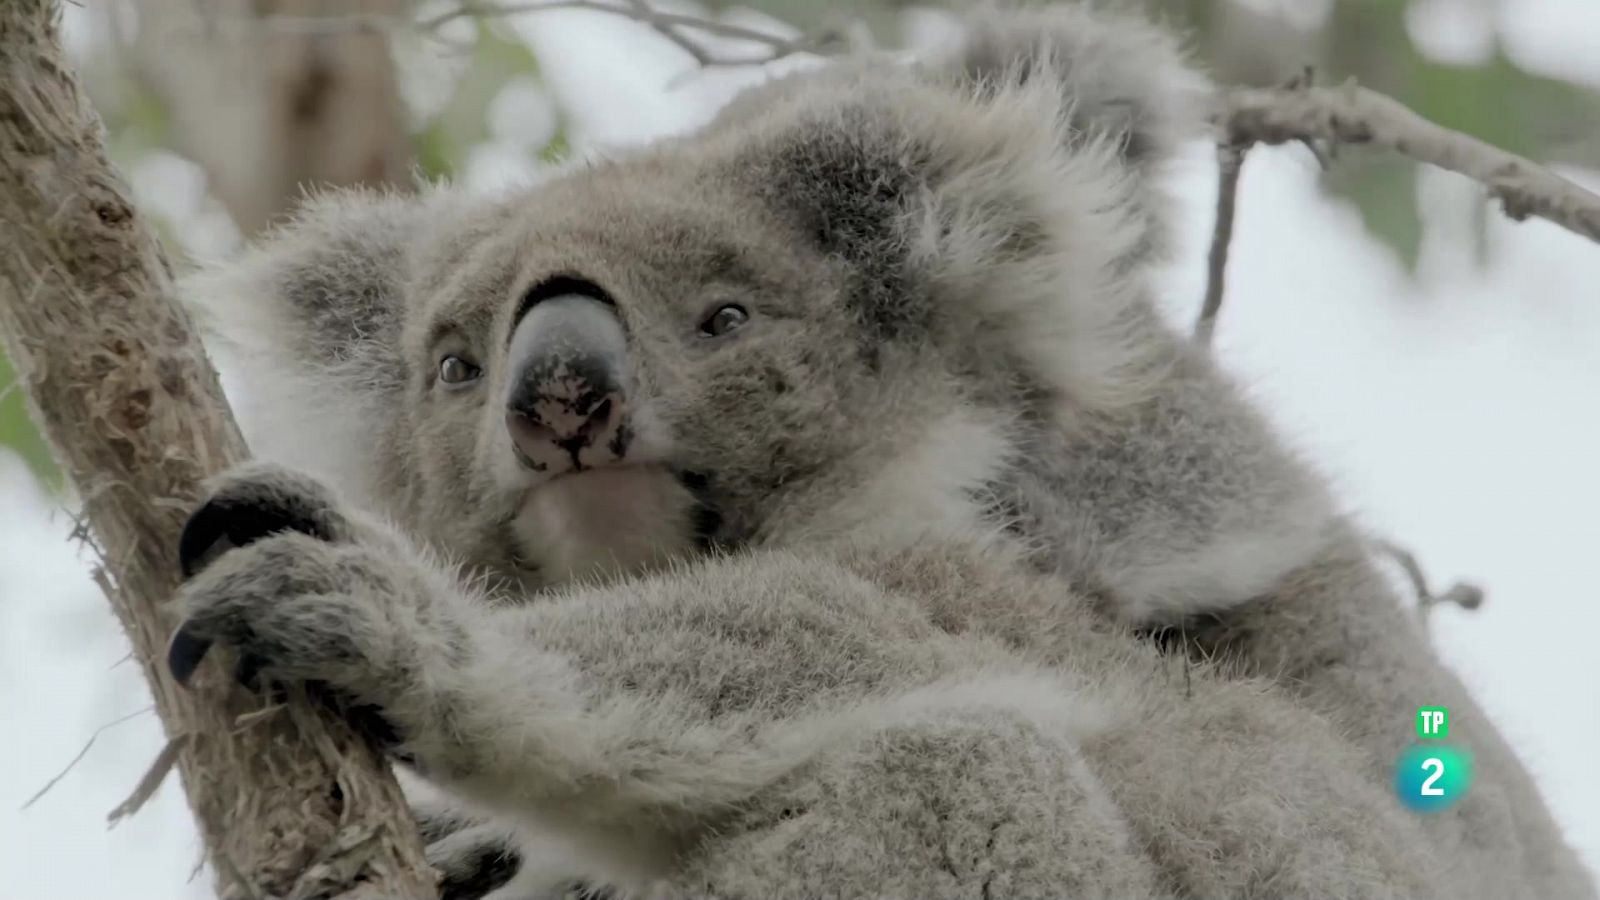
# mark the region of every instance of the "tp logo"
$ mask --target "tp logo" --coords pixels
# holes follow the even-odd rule
[[[1464,796],[1470,786],[1472,774],[1472,760],[1468,752],[1443,744],[1429,743],[1410,746],[1402,753],[1396,763],[1394,785],[1398,797],[1409,808],[1418,812],[1435,812],[1448,808]],[[1443,707],[1420,707],[1416,715],[1416,734],[1425,741],[1438,741],[1448,736],[1449,726],[1448,710]]]
[[[1417,713],[1416,735],[1422,739],[1441,739],[1448,736],[1448,710],[1443,707],[1420,707]]]

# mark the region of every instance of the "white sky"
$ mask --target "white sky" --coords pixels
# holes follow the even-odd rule
[[[1461,250],[1462,185],[1450,176],[1425,179],[1432,215],[1421,287],[1408,283],[1391,254],[1366,236],[1353,209],[1318,194],[1311,161],[1298,149],[1253,152],[1246,170],[1218,353],[1243,378],[1293,439],[1335,480],[1347,505],[1368,525],[1409,545],[1438,584],[1468,577],[1489,589],[1487,606],[1473,615],[1445,609],[1435,617],[1435,641],[1530,766],[1572,841],[1600,872],[1600,699],[1600,654],[1593,651],[1600,587],[1588,564],[1600,534],[1600,248],[1540,221],[1519,225],[1492,218],[1488,267],[1480,272]],[[48,900],[114,896],[128,900],[206,897],[206,876],[187,882],[200,854],[179,790],[170,782],[139,815],[108,832],[103,815],[129,792],[161,745],[159,726],[148,712],[107,731],[67,776],[25,813],[20,806],[74,757],[97,727],[149,704],[142,680],[125,657],[126,644],[66,537],[71,522],[50,510],[13,459],[0,460],[0,735],[0,897]],[[696,124],[756,71],[692,74],[687,59],[636,24],[583,13],[555,13],[515,25],[535,48],[558,105],[576,118],[577,141],[592,146],[639,141]],[[1600,1],[1488,0],[1511,53],[1553,72],[1600,81]],[[1189,248],[1170,279],[1173,313],[1186,319],[1199,297],[1213,186],[1208,153],[1198,148],[1180,183],[1193,205]],[[157,161],[135,172],[139,195],[214,217],[194,195],[193,169]],[[506,148],[528,136],[502,127],[465,180],[484,189],[524,175]],[[520,81],[501,109],[543,108]],[[1571,172],[1599,189],[1600,177]]]

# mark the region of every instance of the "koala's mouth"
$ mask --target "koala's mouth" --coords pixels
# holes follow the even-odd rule
[[[605,466],[564,472],[526,490],[512,525],[522,555],[553,581],[644,571],[701,552],[709,545],[722,520],[702,497],[707,479],[701,475],[681,473],[657,462]]]
[[[627,517],[631,508],[648,508],[665,486],[680,482],[665,465],[654,462],[639,462],[569,468],[552,474],[526,490],[523,502],[524,509],[542,500],[583,505],[589,514],[615,518]]]

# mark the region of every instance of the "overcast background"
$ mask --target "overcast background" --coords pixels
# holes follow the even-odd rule
[[[1600,248],[1548,224],[1484,217],[1478,190],[1453,176],[1424,172],[1407,183],[1422,226],[1413,247],[1374,226],[1371,210],[1327,189],[1307,151],[1255,150],[1246,165],[1218,354],[1249,386],[1290,436],[1334,480],[1347,507],[1372,529],[1410,547],[1439,586],[1462,577],[1487,588],[1488,604],[1474,614],[1443,608],[1433,616],[1433,640],[1529,765],[1571,840],[1600,872],[1600,658],[1594,636],[1600,602],[1594,563],[1600,530]],[[193,877],[201,853],[175,778],[134,818],[108,831],[104,814],[128,794],[162,745],[160,730],[125,642],[68,534],[73,524],[26,437],[11,441],[34,465],[0,445],[0,777],[0,899],[208,897],[208,877]],[[577,154],[649,139],[700,123],[739,86],[766,76],[759,68],[698,72],[683,53],[636,23],[603,15],[565,11],[506,20],[495,39],[531,50],[538,72],[499,79],[486,94],[475,136],[453,151],[456,178],[480,191],[534,178],[552,141]],[[1600,86],[1600,3],[1590,0],[1421,0],[1406,11],[1407,38],[1428,58],[1459,63],[1491,46],[1530,70],[1591,89]],[[176,250],[200,256],[226,253],[240,238],[200,167],[167,149],[136,143],[119,155],[142,204],[159,216]],[[1211,151],[1198,145],[1177,179],[1190,213],[1184,251],[1166,280],[1170,311],[1187,322],[1201,295],[1214,189]],[[398,50],[409,106],[434,113],[454,102],[445,86],[461,66],[420,45]],[[67,18],[75,54],[93,59],[108,38],[74,7]],[[1231,0],[1274,16],[1326,16],[1328,2]],[[21,806],[74,758],[99,728],[131,714],[99,735],[78,764],[27,811]],[[940,18],[914,15],[902,23],[913,42],[938,39]],[[1564,173],[1600,190],[1595,170],[1570,167]],[[1600,137],[1600,119],[1570,123],[1590,138]]]

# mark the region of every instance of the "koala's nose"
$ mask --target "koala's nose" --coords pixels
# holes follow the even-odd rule
[[[513,333],[508,353],[509,382],[505,418],[513,445],[524,464],[537,471],[555,473],[607,465],[620,461],[626,453],[629,436],[625,383],[627,366],[625,335],[611,305],[595,298],[573,294],[542,299],[525,314]]]

